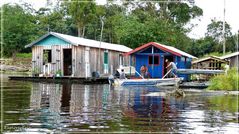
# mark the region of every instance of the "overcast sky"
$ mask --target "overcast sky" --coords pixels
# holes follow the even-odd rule
[[[224,0],[194,0],[196,1],[195,4],[201,8],[203,9],[203,15],[204,16],[200,17],[201,21],[192,21],[196,24],[198,24],[198,26],[194,28],[192,32],[190,33],[190,37],[194,37],[196,38],[203,37],[205,34],[207,27],[207,25],[212,21],[210,20],[215,18],[215,19],[223,21],[223,16]],[[231,26],[233,34],[237,32],[239,29],[239,0],[225,0],[225,6],[226,10],[225,19],[227,23]]]
[[[193,38],[199,38],[204,36],[207,28],[207,26],[211,21],[211,19],[214,19],[223,21],[223,16],[224,0],[195,0],[195,4],[201,8],[203,9],[203,16],[199,18],[192,21],[191,23],[196,24],[198,25],[193,29],[191,33],[189,33],[189,36]],[[231,26],[233,35],[234,34],[239,30],[239,0],[225,0],[226,2],[225,6],[226,8],[226,12],[225,19],[230,26]],[[31,4],[37,9],[41,7],[45,7],[46,5],[46,0],[1,0],[0,3],[1,6],[4,3],[15,2],[19,3],[26,2]],[[105,3],[106,0],[96,0],[100,3]],[[199,20],[200,18],[200,22]]]

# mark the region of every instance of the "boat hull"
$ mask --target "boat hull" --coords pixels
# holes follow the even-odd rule
[[[164,79],[116,79],[114,82],[115,85],[120,86],[156,86],[158,84],[168,85],[172,85],[172,83],[173,83],[177,84],[180,80],[180,78],[168,78]]]

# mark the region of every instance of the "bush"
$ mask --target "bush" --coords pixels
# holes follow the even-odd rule
[[[17,53],[16,56],[18,58],[32,58],[32,53]]]
[[[226,74],[222,75],[218,75],[210,79],[210,86],[206,89],[213,90],[227,90],[229,91],[234,90],[238,90],[239,84],[239,74],[236,68],[233,68],[229,70],[227,76]]]

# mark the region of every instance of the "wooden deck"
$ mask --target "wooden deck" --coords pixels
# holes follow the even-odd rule
[[[24,81],[41,82],[61,83],[66,82],[72,83],[89,84],[106,84],[110,83],[108,81],[108,77],[104,77],[96,78],[91,77],[87,78],[83,77],[73,77],[69,76],[57,77],[39,77],[23,76],[9,76],[8,78],[11,80],[19,80]]]
[[[60,77],[40,77],[22,76],[9,76],[8,78],[11,80],[27,81],[36,82],[56,83],[71,83],[88,84],[109,84],[108,77],[93,78],[93,77],[86,78],[82,77],[72,77],[68,76]],[[180,84],[179,83],[179,88],[190,88],[203,89],[208,87],[209,85],[208,83],[204,83],[190,82],[184,82]],[[142,86],[141,84],[140,86]]]

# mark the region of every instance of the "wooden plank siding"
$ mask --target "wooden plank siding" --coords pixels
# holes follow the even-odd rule
[[[41,72],[43,68],[42,63],[43,65],[43,46],[36,46],[32,48],[32,54],[33,52],[32,57],[33,60],[31,61],[33,62],[32,67],[34,69],[39,69],[40,71]]]
[[[72,60],[73,70],[74,76],[84,77],[85,75],[85,67],[84,64],[85,66],[84,54],[85,56],[84,51],[85,47],[81,46],[73,46],[72,49]]]
[[[85,77],[86,75],[86,66],[85,55],[87,47],[79,45],[80,46],[68,45],[60,45],[54,44],[56,45],[46,45],[44,46],[36,45],[32,47],[32,68],[39,68],[41,73],[43,72],[43,51],[46,50],[51,50],[52,57],[51,68],[51,73],[56,74],[57,70],[61,70],[64,75],[63,60],[64,62],[64,52],[63,54],[64,49],[72,49],[72,70],[73,76],[78,77]],[[104,74],[104,53],[105,49],[94,48],[92,47],[88,47],[89,51],[89,53],[90,73],[94,72],[95,71],[99,71],[100,74]],[[119,68],[120,64],[120,55],[124,55],[122,54],[124,53],[116,51],[108,50],[108,75],[112,73],[114,74],[117,68]],[[129,65],[129,57],[127,56],[128,57],[124,57],[123,62],[124,65]],[[99,55],[99,51],[100,49],[100,53]]]

